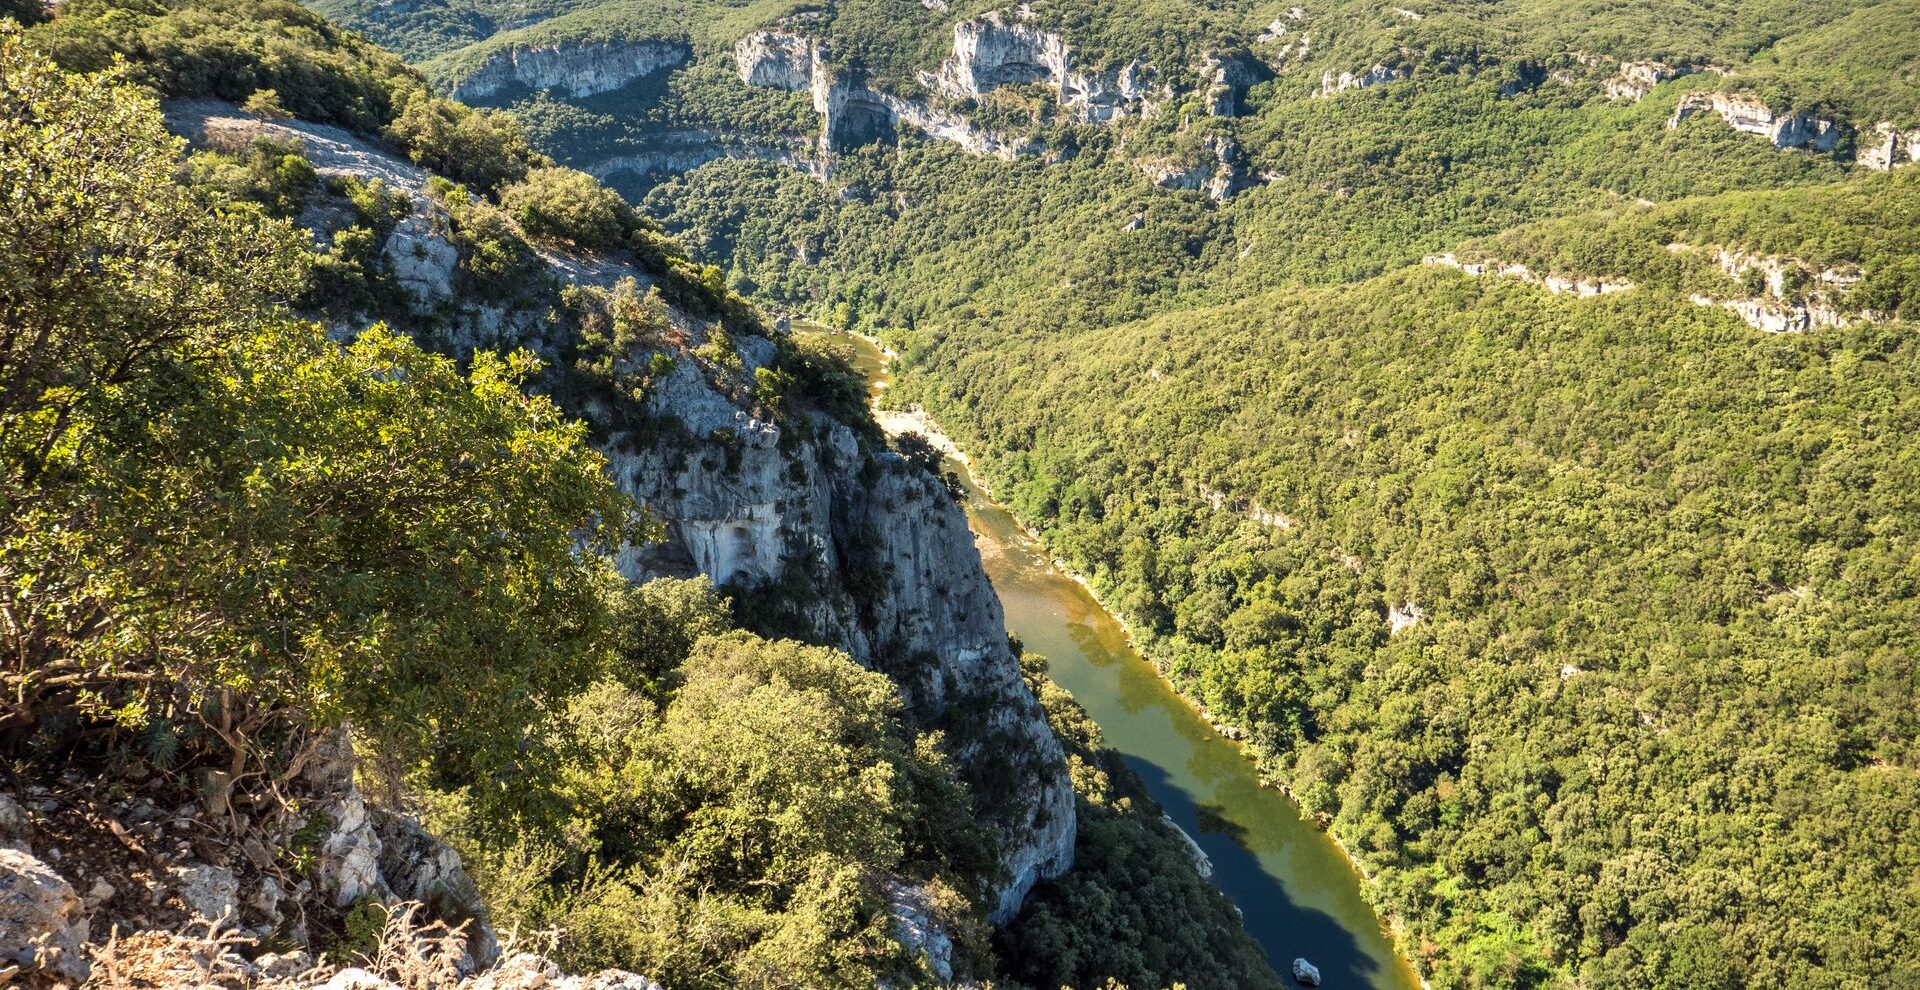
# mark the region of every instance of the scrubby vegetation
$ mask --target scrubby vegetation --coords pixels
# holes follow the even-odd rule
[[[0,429],[5,667],[0,739],[11,765],[37,779],[78,767],[102,781],[221,777],[232,804],[275,815],[276,787],[344,723],[454,836],[469,837],[505,920],[565,926],[556,951],[568,963],[620,963],[689,986],[868,986],[923,978],[894,931],[888,904],[904,884],[959,941],[957,966],[985,966],[976,883],[994,871],[994,856],[934,738],[908,728],[893,684],[834,651],[733,633],[730,609],[701,582],[630,586],[613,574],[610,553],[648,532],[575,421],[524,389],[536,367],[530,355],[476,353],[462,367],[376,325],[342,343],[287,310],[309,274],[302,236],[197,167],[187,171],[153,104],[119,76],[64,73],[7,29],[0,36],[0,99],[21,111],[0,121],[0,196],[16,206],[0,224]]]

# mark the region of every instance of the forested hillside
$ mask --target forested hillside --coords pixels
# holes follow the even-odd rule
[[[595,4],[410,51],[455,83],[465,59],[595,22],[687,44],[685,67],[584,96],[539,83],[499,91],[547,151],[606,176],[747,294],[881,335],[903,354],[893,401],[923,403],[975,458],[995,490],[1130,621],[1148,653],[1218,722],[1247,730],[1265,767],[1352,848],[1408,954],[1436,986],[1893,986],[1919,980],[1916,771],[1911,612],[1915,292],[1915,3],[1662,3],[1603,9],[1565,4],[1107,4],[1059,0],[1034,6],[848,3],[688,8],[688,23],[649,27]],[[892,113],[892,129],[859,140],[837,130],[833,93]],[[395,38],[432,19],[340,4],[334,13]],[[663,134],[707,133],[711,154],[661,156]],[[729,52],[753,28],[773,39]]]
[[[663,463],[722,473],[755,451],[746,432],[675,433],[645,403],[715,393],[810,445],[859,413],[862,390],[839,361],[770,334],[747,300],[877,335],[900,352],[889,402],[924,404],[1012,509],[1129,624],[1149,657],[1352,851],[1403,952],[1435,987],[1920,987],[1920,673],[1916,673],[1920,267],[1920,2],[1675,0],[1609,7],[1566,3],[866,0],[636,3],[316,0],[314,10],[233,0],[70,0],[26,39],[71,71],[122,69],[127,81],[62,75],[11,48],[20,76],[111,109],[93,162],[159,190],[164,265],[126,274],[140,326],[189,321],[121,380],[32,379],[42,406],[8,412],[9,568],[76,579],[15,652],[82,671],[18,703],[19,737],[93,765],[203,766],[233,749],[200,728],[258,683],[290,685],[261,706],[274,745],[236,757],[243,772],[290,759],[307,725],[346,721],[401,757],[394,776],[468,853],[499,917],[565,926],[574,961],[642,966],[670,985],[860,986],[937,977],[890,926],[901,880],[951,943],[956,978],[1249,987],[1273,978],[1096,733],[1044,679],[1028,684],[1066,745],[1082,870],[1041,885],[1024,918],[989,934],[995,858],[1033,754],[989,760],[965,706],[933,713],[910,653],[872,651],[907,701],[836,652],[729,630],[822,635],[833,607],[871,628],[888,568],[851,549],[846,580],[794,567],[725,588],[610,583],[617,514],[589,441],[612,450],[623,485]],[[180,168],[130,84],[343,129],[435,174],[413,208],[457,247],[441,304],[419,306],[406,210],[383,184],[320,178],[301,149],[270,141],[196,153]],[[454,363],[377,332],[344,349],[279,305],[335,325],[387,318],[438,349],[471,352],[476,306],[559,359],[538,377],[523,361]],[[860,427],[858,486],[918,498],[940,482]],[[498,694],[512,701],[483,736],[425,749],[449,710]],[[562,255],[632,271],[635,282],[561,290],[543,280]],[[422,622],[364,620],[368,597],[399,596],[393,615],[472,614],[453,643]],[[398,524],[386,501],[433,523],[406,556],[364,555]],[[123,236],[113,224],[61,220],[49,185],[46,224],[13,237]],[[499,447],[545,458],[477,473],[456,452]],[[75,331],[82,375],[129,351]],[[409,478],[491,483],[422,502]],[[409,452],[396,466],[361,448],[367,426]],[[486,643],[480,680],[438,676]],[[278,605],[256,616],[222,598],[253,588]],[[325,235],[303,245],[281,220],[321,217]],[[209,306],[165,309],[177,285],[212,295]]]
[[[8,691],[0,813],[6,876],[46,885],[55,948],[12,945],[17,916],[1,918],[0,964],[20,963],[29,983],[84,977],[164,986],[199,965],[233,986],[307,986],[355,962],[412,988],[450,987],[493,963],[496,926],[573,969],[608,967],[591,986],[722,986],[876,987],[976,979],[1268,986],[1274,975],[1138,783],[1037,667],[1023,672],[944,482],[915,456],[889,451],[840,357],[770,330],[750,305],[610,190],[532,150],[514,119],[450,102],[384,51],[290,3],[79,1],[21,30],[0,20],[0,80],[11,108],[0,136],[5,225],[6,371]],[[794,539],[816,548],[810,561],[770,546],[780,580],[750,573],[760,550],[699,540],[693,499],[758,483],[780,486]],[[1045,842],[1086,863],[1045,928],[1013,922],[1027,886],[1065,866],[1031,861]],[[311,952],[332,966],[273,974],[250,961],[268,946]],[[513,960],[472,980],[499,990],[543,985],[540,966]],[[172,818],[201,837],[175,855],[146,851]],[[856,487],[872,497],[809,511],[803,500]],[[75,829],[108,854],[61,862]],[[925,570],[943,582],[933,605],[909,599]],[[139,929],[143,963],[102,940]],[[450,942],[414,922],[465,925]],[[1102,952],[1052,954],[1099,938]]]

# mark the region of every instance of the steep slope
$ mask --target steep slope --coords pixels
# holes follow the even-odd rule
[[[719,321],[662,305],[663,337],[613,359],[622,366],[650,368],[659,354],[671,370],[646,382],[643,401],[558,380],[553,385],[602,429],[611,475],[623,490],[669,525],[665,543],[630,549],[622,568],[632,578],[705,576],[754,600],[768,627],[836,646],[898,681],[923,724],[947,731],[987,819],[1002,829],[1004,878],[995,884],[995,918],[1009,919],[1032,884],[1069,866],[1074,811],[1059,748],[1020,678],[999,611],[959,512],[939,480],[880,447],[869,422],[843,422],[820,410],[777,415],[755,382],[785,374],[775,341],[745,333],[730,335]],[[432,315],[415,329],[422,339],[461,356],[480,348],[535,348],[561,368],[579,345],[578,331],[550,323],[564,285],[643,292],[661,279],[624,264],[550,253],[516,299],[487,306],[455,290],[462,257],[454,214],[428,195],[428,172],[336,127],[257,119],[214,101],[173,103],[169,123],[202,147],[244,148],[262,137],[295,142],[321,177],[382,181],[408,204],[377,248],[414,314]],[[300,220],[323,239],[337,239],[344,210],[311,203]]]
[[[1035,5],[840,3],[800,10],[690,3],[661,18],[634,4],[557,4],[463,40],[411,48],[451,87],[495,55],[593,35],[686,44],[687,65],[577,100],[559,85],[498,90],[544,148],[632,194],[741,291],[883,334],[905,355],[900,399],[922,402],[977,455],[998,491],[1123,612],[1186,694],[1252,737],[1271,771],[1355,850],[1422,969],[1440,986],[1871,985],[1912,980],[1913,891],[1879,879],[1913,872],[1910,580],[1911,361],[1915,99],[1913,3],[1668,3],[1605,10],[1572,4]],[[337,4],[357,25],[403,38],[441,15]]]

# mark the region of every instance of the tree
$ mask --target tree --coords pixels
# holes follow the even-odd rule
[[[298,239],[254,208],[173,183],[178,144],[166,136],[155,107],[110,76],[70,76],[0,35],[0,99],[25,111],[0,119],[0,198],[14,205],[0,222],[0,429],[5,517],[0,523],[0,646],[6,651],[0,732],[46,730],[42,716],[60,710],[136,729],[158,722],[198,718],[227,745],[235,778],[266,772],[276,742],[345,718],[404,752],[451,742],[473,773],[512,754],[512,741],[543,698],[576,689],[607,662],[608,553],[632,536],[631,503],[605,479],[603,459],[584,446],[584,427],[519,387],[537,366],[530,356],[475,355],[468,373],[377,326],[343,347],[318,326],[289,319],[272,304],[298,287],[303,271]]]

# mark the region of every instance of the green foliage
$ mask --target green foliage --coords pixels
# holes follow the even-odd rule
[[[1906,890],[1866,879],[1908,869],[1901,849],[1915,764],[1909,629],[1893,619],[1911,593],[1909,549],[1891,537],[1910,513],[1917,394],[1906,327],[1869,324],[1803,336],[1763,336],[1722,312],[1653,290],[1575,301],[1511,281],[1416,270],[1337,288],[1293,291],[1089,333],[922,350],[918,374],[954,390],[935,410],[949,430],[963,423],[996,489],[1115,604],[1183,691],[1227,722],[1248,726],[1271,771],[1331,822],[1369,870],[1374,897],[1434,951],[1422,960],[1442,985],[1525,987],[1574,973],[1594,987],[1629,984],[1680,959],[1737,958],[1756,983],[1902,977],[1920,907]],[[1426,610],[1423,623],[1389,638],[1385,613],[1409,601]],[[1816,909],[1800,891],[1845,890]],[[1291,530],[1251,517],[1283,511]],[[1815,946],[1849,947],[1819,963]],[[1634,821],[1631,843],[1611,828]]]
[[[7,514],[0,555],[9,615],[6,722],[32,721],[42,709],[70,706],[125,722],[156,714],[200,713],[245,760],[274,733],[349,718],[402,753],[436,740],[467,752],[475,766],[509,754],[517,730],[549,692],[564,692],[579,676],[575,660],[603,635],[604,552],[631,535],[628,503],[604,480],[601,457],[582,446],[582,428],[516,387],[533,369],[532,358],[476,355],[468,374],[376,327],[343,347],[316,326],[285,320],[264,293],[288,293],[301,278],[299,241],[251,209],[173,185],[177,149],[152,106],[109,79],[64,74],[1,37],[6,102],[31,111],[0,124],[0,190],[20,208],[0,231],[4,249],[7,400],[0,414]],[[486,706],[490,719],[461,717]]]
[[[641,223],[626,202],[585,173],[563,168],[540,168],[529,172],[523,180],[501,190],[501,205],[530,239],[589,252],[605,252],[624,247]]]
[[[992,865],[991,851],[933,738],[911,734],[894,684],[830,650],[727,633],[726,605],[703,583],[654,582],[635,591],[627,606],[620,679],[603,681],[575,697],[542,736],[562,754],[554,788],[562,804],[546,825],[531,831],[551,853],[479,853],[494,885],[549,893],[510,900],[526,913],[508,920],[562,927],[561,956],[578,967],[615,964],[644,970],[679,987],[869,987],[882,978],[912,975],[892,932],[887,903],[896,893],[889,876],[907,876],[926,888],[942,922],[979,952],[976,910],[963,890]],[[475,839],[487,834],[487,823],[470,817],[463,826]]]

